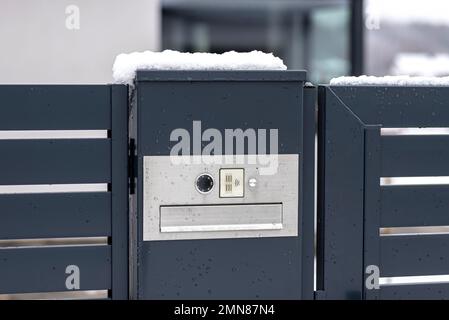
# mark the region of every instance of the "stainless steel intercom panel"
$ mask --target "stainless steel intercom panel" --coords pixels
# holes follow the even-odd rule
[[[161,240],[236,238],[285,237],[298,235],[298,214],[299,156],[295,154],[281,154],[269,157],[275,159],[272,170],[266,170],[253,156],[245,156],[245,161],[240,161],[234,156],[218,158],[214,156],[207,157],[203,156],[174,157],[168,156],[145,156],[143,166],[144,173],[143,190],[144,194],[143,205],[143,241]]]

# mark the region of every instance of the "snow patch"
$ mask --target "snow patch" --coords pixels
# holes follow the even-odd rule
[[[379,19],[381,24],[383,20],[401,24],[407,24],[420,23],[429,25],[444,26],[449,26],[449,16],[447,13],[449,9],[449,1],[445,0],[429,0],[425,1],[419,0],[368,0],[366,3],[366,15],[369,17],[375,17]]]
[[[419,53],[399,53],[395,58],[391,69],[391,73],[395,75],[403,75],[405,74],[415,76],[424,76],[428,77],[432,76],[436,77],[449,76],[449,54],[441,54],[431,55]]]
[[[386,76],[382,77],[370,76],[362,75],[364,76],[352,77],[354,76],[340,77],[331,79],[330,84],[332,86],[368,86],[372,85],[377,86],[449,86],[449,77],[423,77],[401,76]]]
[[[222,54],[206,53],[186,53],[169,50],[161,52],[143,51],[145,52],[135,52],[127,54],[121,54],[116,57],[113,67],[113,78],[116,83],[132,84],[137,70],[204,70],[208,71],[217,70],[286,70],[287,68],[281,59],[270,53],[264,53],[259,51],[245,52],[240,52],[230,51]]]

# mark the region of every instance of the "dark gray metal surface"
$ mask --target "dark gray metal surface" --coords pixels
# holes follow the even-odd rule
[[[0,237],[3,239],[77,237],[86,237],[111,236],[111,197],[110,193],[99,193],[69,193],[47,194],[22,194],[0,195],[1,220],[0,227]]]
[[[362,298],[363,282],[363,236],[364,182],[364,128],[362,122],[326,87],[320,87],[318,103],[319,118],[318,181],[318,228],[317,271],[317,289],[324,292],[318,297],[324,299],[358,299]]]
[[[67,276],[65,268],[70,264],[80,267],[80,290],[109,290],[111,299],[126,299],[128,295],[128,142],[127,128],[128,92],[126,85],[28,85],[10,86],[0,86],[0,130],[109,130],[108,139],[0,140],[0,184],[4,186],[13,185],[95,183],[109,184],[108,191],[102,192],[9,194],[0,194],[0,240],[27,240],[18,244],[27,244],[29,240],[46,238],[108,237],[108,242],[103,245],[87,245],[47,247],[0,248],[0,294],[61,291],[68,290],[65,285]]]
[[[313,211],[309,211],[313,202],[313,187],[310,183],[311,175],[300,179],[300,190],[307,187],[312,188],[302,195],[299,205],[299,237],[248,239],[187,240],[142,242],[142,160],[144,155],[169,155],[171,146],[169,135],[174,128],[185,128],[191,132],[193,119],[202,121],[203,129],[215,128],[223,132],[225,128],[279,128],[279,153],[300,153],[300,176],[309,169],[313,173],[312,154],[302,161],[304,139],[313,139],[314,119],[313,105],[307,110],[307,119],[303,110],[303,73],[290,73],[276,72],[264,73],[252,72],[221,72],[197,73],[185,72],[165,73],[139,72],[131,119],[132,127],[130,131],[132,139],[137,139],[137,193],[130,206],[135,208],[137,230],[134,267],[134,297],[141,299],[299,299],[312,297],[313,262],[311,255],[313,248]],[[311,151],[313,141],[308,141],[307,150]],[[311,215],[303,221],[305,214]],[[305,160],[309,166],[306,171]],[[308,276],[307,282],[301,282]],[[305,137],[304,130],[308,132]]]
[[[309,230],[314,230],[315,226],[315,221],[313,213],[315,212],[315,148],[316,144],[315,140],[316,128],[317,106],[316,95],[317,97],[317,87],[304,87],[303,120],[303,154],[302,187],[299,192],[303,194],[303,201],[302,230],[302,245],[301,258],[303,262],[302,277],[302,299],[310,300],[314,298],[314,277],[312,277],[314,270],[315,248],[311,244],[315,242],[315,234]]]
[[[63,139],[53,140],[48,140],[8,140],[0,141],[0,148],[2,156],[0,158],[0,184],[5,185],[40,184],[79,183],[105,183],[110,182],[111,172],[110,158],[111,154],[109,139],[85,139],[67,140]]]
[[[341,102],[348,108],[365,124],[380,124],[384,127],[396,128],[415,127],[448,127],[449,111],[447,104],[449,93],[449,87],[410,87],[354,86],[333,86],[327,88],[331,89]]]
[[[369,265],[379,265],[382,277],[448,274],[449,235],[379,236],[380,228],[448,225],[447,208],[448,186],[380,186],[380,176],[424,176],[447,175],[449,141],[447,136],[380,136],[381,127],[449,127],[449,88],[343,87],[319,87],[319,130],[317,299],[396,299],[449,298],[448,284],[385,285],[379,290],[366,290],[365,285],[365,268]],[[304,73],[296,73],[206,72],[139,72],[131,118],[130,138],[137,139],[137,177],[142,177],[142,157],[146,155],[168,155],[172,145],[168,134],[177,127],[191,130],[192,120],[202,120],[203,129],[250,128],[279,128],[280,154],[295,153],[300,155],[299,237],[281,238],[162,241],[142,242],[142,180],[138,179],[136,195],[131,192],[132,226],[136,231],[131,252],[132,297],[155,299],[313,299],[313,187],[315,88],[303,88]],[[61,183],[109,183],[109,191],[102,193],[28,194],[0,195],[0,239],[68,237],[109,237],[108,245],[52,248],[28,248],[0,249],[0,293],[65,291],[65,266],[77,264],[83,272],[81,290],[110,290],[112,299],[128,298],[128,158],[127,118],[128,90],[123,86],[0,86],[0,114],[12,120],[0,122],[0,130],[43,129],[110,129],[110,139],[0,141],[0,184]],[[4,102],[17,102],[18,108],[6,108]],[[54,111],[57,104],[65,112]],[[85,124],[78,112],[84,112]],[[100,108],[88,111],[85,106]],[[64,104],[64,95],[71,101]]]
[[[294,82],[306,80],[306,71],[297,71],[287,70],[279,72],[270,70],[264,71],[195,71],[146,71],[138,70],[136,77],[137,82],[146,81],[163,81],[176,82],[195,81],[206,82],[210,81],[235,82],[245,81],[258,82],[287,82],[292,81]]]
[[[411,285],[404,285],[400,286],[396,285],[391,285],[383,287],[380,291],[380,298],[386,300],[441,300],[446,299],[449,295],[449,284],[444,283],[442,284],[433,284]]]
[[[201,121],[203,126],[202,130],[209,128],[216,128],[224,134],[224,128],[254,128],[259,129],[280,128],[279,133],[279,154],[298,153],[302,145],[301,133],[298,124],[301,118],[302,111],[297,106],[302,104],[303,88],[295,81],[281,82],[269,82],[235,81],[226,83],[221,81],[187,81],[162,82],[156,81],[140,82],[137,88],[137,98],[140,103],[151,107],[138,108],[139,125],[141,137],[138,142],[139,154],[152,155],[169,155],[171,148],[177,142],[170,142],[170,132],[177,128],[185,128],[191,132],[193,120]],[[208,143],[203,141],[202,146]]]
[[[112,248],[112,286],[111,295],[112,299],[127,299],[129,295],[128,280],[128,232],[129,228],[128,223],[129,218],[128,213],[128,87],[119,85],[111,85],[111,112],[112,116],[111,127],[111,180],[110,191],[111,195],[112,235],[110,241]]]
[[[163,241],[140,244],[139,257],[140,268],[138,277],[139,299],[301,299],[301,261],[300,257],[301,249],[299,241],[286,238],[264,238],[262,239],[244,239]]]
[[[386,136],[382,137],[382,176],[386,177],[395,176],[445,176],[449,175],[449,136],[446,135],[436,136]]]
[[[449,110],[446,105],[449,100],[449,88],[415,87],[378,87],[374,86],[338,87],[322,86],[320,97],[320,155],[319,170],[321,187],[319,194],[319,245],[318,276],[322,278],[319,297],[344,299],[349,297],[349,287],[359,287],[363,295],[355,295],[351,298],[378,299],[390,299],[449,298],[446,284],[437,283],[408,285],[381,285],[380,290],[369,290],[365,287],[366,267],[371,265],[379,266],[381,277],[425,276],[447,274],[449,253],[448,235],[381,235],[380,228],[434,226],[448,225],[446,195],[448,187],[439,185],[429,186],[402,186],[380,185],[380,177],[425,176],[447,176],[447,160],[449,141],[446,136],[433,135],[419,136],[381,136],[381,128],[400,128],[449,127]],[[358,125],[351,127],[345,120],[345,116]],[[362,264],[349,263],[358,258],[363,260]],[[363,226],[358,224],[359,218],[364,220]],[[354,204],[361,204],[362,208],[356,208]]]
[[[0,85],[0,130],[80,130],[107,129],[111,128],[110,86],[104,85]]]
[[[449,266],[449,235],[421,235],[387,236],[380,237],[380,265],[382,276],[389,277],[400,276],[435,275],[448,274]]]
[[[440,185],[442,186],[394,186],[382,187],[381,194],[382,198],[381,227],[387,227],[425,226],[445,226],[449,225],[449,186]],[[427,212],[432,212],[432,214],[422,214]]]
[[[364,221],[363,228],[363,262],[364,272],[366,272],[366,266],[379,265],[380,245],[378,240],[380,227],[381,200],[381,189],[379,179],[381,168],[381,156],[382,152],[380,134],[381,127],[376,125],[365,126],[365,135],[364,139],[365,143],[364,178],[364,202],[363,217]],[[379,290],[368,290],[363,283],[363,299],[379,299]]]
[[[103,290],[111,288],[111,250],[110,246],[94,246],[54,248],[30,248],[8,249],[1,249],[0,258],[0,293],[23,293],[34,292],[67,291],[65,284],[68,275],[65,273],[67,265],[77,265],[80,270],[80,290]]]

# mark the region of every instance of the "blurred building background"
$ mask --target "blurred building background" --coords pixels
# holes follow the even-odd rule
[[[314,82],[326,82],[334,76],[361,72],[362,65],[362,40],[360,32],[353,32],[359,29],[362,20],[363,8],[361,0],[229,0],[161,0],[162,8],[162,48],[184,51],[206,51],[219,53],[231,50],[242,51],[259,50],[273,53],[282,58],[289,69],[306,69],[309,73],[309,79]]]
[[[112,81],[112,64],[116,55],[123,52],[160,49],[160,7],[159,0],[134,0],[130,1],[120,0],[0,0],[0,83],[107,83]]]
[[[220,53],[231,50],[242,51],[260,50],[273,53],[283,59],[289,69],[308,69],[309,80],[315,83],[326,83],[334,76],[368,74],[376,75],[399,74],[426,75],[449,75],[449,41],[447,36],[449,29],[448,0],[218,0],[0,0],[0,83],[106,83],[112,81],[111,67],[116,55],[123,52],[170,49],[182,51],[203,51]]]
[[[373,75],[406,75],[429,76],[449,76],[449,1],[445,0],[365,0],[365,23],[364,27],[366,40],[365,55],[365,73]]]
[[[261,50],[280,56],[290,69],[309,69],[311,81],[324,82],[335,76],[352,73],[361,67],[360,54],[354,54],[354,43],[351,39],[352,3],[359,1],[343,0],[131,0],[0,0],[0,39],[2,46],[0,64],[0,83],[103,83],[112,81],[111,68],[115,56],[122,52],[168,49],[184,51],[198,51],[221,52],[232,50],[242,51]]]

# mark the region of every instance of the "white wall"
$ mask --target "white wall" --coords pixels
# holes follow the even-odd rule
[[[0,0],[0,83],[107,83],[112,81],[112,65],[116,55],[123,52],[150,50],[159,50],[160,42],[160,7],[159,0]],[[67,7],[73,5],[79,8],[79,29],[76,29],[76,9],[66,13]]]

